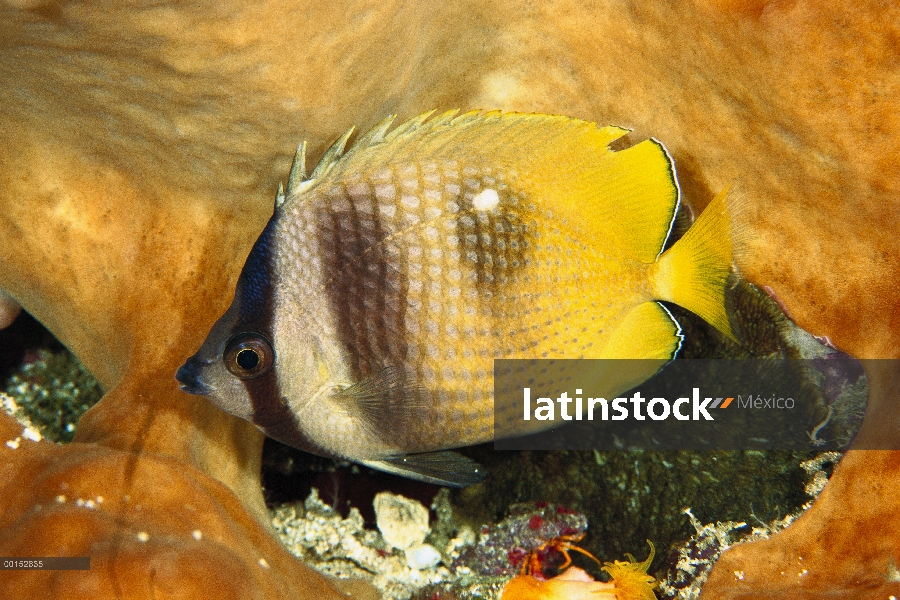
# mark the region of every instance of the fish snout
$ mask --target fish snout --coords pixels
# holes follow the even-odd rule
[[[190,394],[205,395],[210,393],[211,388],[200,379],[202,368],[201,361],[195,357],[191,357],[178,369],[175,375],[175,379],[180,383],[180,389]]]

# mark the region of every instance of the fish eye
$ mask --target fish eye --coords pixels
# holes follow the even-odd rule
[[[230,339],[226,345],[223,358],[227,370],[240,379],[250,379],[261,376],[271,370],[274,363],[274,351],[269,341],[259,334],[247,332],[239,334]]]

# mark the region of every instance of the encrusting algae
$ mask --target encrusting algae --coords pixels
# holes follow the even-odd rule
[[[482,479],[478,465],[447,449],[493,440],[495,418],[515,423],[515,436],[545,429],[553,423],[516,420],[520,412],[494,406],[491,380],[495,358],[633,358],[670,360],[682,345],[681,327],[660,301],[672,302],[691,310],[728,336],[733,336],[723,302],[732,259],[731,227],[723,190],[680,241],[665,249],[681,199],[672,159],[660,142],[650,139],[616,151],[609,146],[629,131],[561,116],[476,111],[460,115],[451,110],[429,120],[430,111],[391,130],[392,118],[384,120],[344,152],[352,130],[338,139],[307,179],[303,146],[298,152],[286,190],[279,192],[272,217],[246,261],[231,308],[216,323],[203,345],[176,373],[184,391],[202,395],[221,408],[254,423],[269,436],[294,447],[435,483],[466,486]],[[623,391],[653,375],[662,363],[635,373],[614,373],[603,384],[610,395]]]

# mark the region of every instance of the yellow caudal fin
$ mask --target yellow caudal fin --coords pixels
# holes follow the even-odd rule
[[[673,302],[695,313],[731,339],[735,339],[725,309],[725,292],[732,264],[733,241],[731,223],[726,198],[728,187],[717,195],[683,237],[661,256],[656,264],[654,282],[657,299]]]

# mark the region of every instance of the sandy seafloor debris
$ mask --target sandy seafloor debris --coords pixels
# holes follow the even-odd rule
[[[367,528],[358,508],[351,508],[346,519],[319,498],[314,488],[303,504],[283,505],[271,511],[273,524],[281,540],[291,552],[316,569],[339,578],[359,578],[370,582],[380,590],[386,599],[408,600],[428,590],[428,597],[444,597],[439,591],[451,592],[447,596],[460,599],[499,598],[504,583],[519,570],[514,562],[503,574],[480,574],[477,567],[506,552],[512,558],[518,548],[496,547],[497,529],[515,531],[518,522],[534,521],[520,505],[511,508],[511,516],[496,525],[485,525],[477,535],[471,528],[454,524],[448,490],[442,489],[431,505],[439,517],[430,527],[423,527],[422,515],[428,511],[417,501],[391,494],[381,493],[380,505],[390,504],[391,510],[376,510],[377,524],[392,538],[409,539],[406,552],[386,541],[381,531]],[[677,600],[696,600],[712,566],[725,550],[740,543],[766,538],[789,525],[810,506],[827,481],[825,466],[839,462],[840,453],[826,452],[801,465],[811,477],[805,491],[813,498],[798,511],[770,523],[722,522],[703,524],[696,519],[689,508],[684,511],[697,533],[672,552],[676,562],[658,588],[659,597]],[[440,561],[418,567],[407,552],[421,546],[432,548],[440,554]],[[546,514],[547,507],[539,503],[533,510],[534,514]],[[574,511],[576,522],[584,517]],[[396,510],[399,505],[408,510]],[[409,517],[418,512],[419,518]]]
[[[358,508],[351,508],[346,519],[319,498],[318,491],[314,489],[304,502],[278,507],[271,512],[273,524],[281,540],[292,553],[321,571],[340,578],[359,578],[371,582],[388,598],[407,600],[418,590],[440,584],[461,588],[475,588],[483,590],[486,597],[495,597],[505,578],[475,578],[467,568],[450,569],[447,565],[460,555],[462,549],[475,544],[476,536],[472,529],[462,527],[454,538],[447,539],[445,532],[451,517],[448,495],[445,490],[438,494],[433,505],[439,516],[438,521],[418,540],[407,548],[432,547],[440,556],[440,561],[418,568],[414,557],[386,542],[380,530],[367,529]],[[390,510],[377,513],[379,525],[396,539],[398,530],[422,532],[420,520],[402,521],[401,511]],[[428,509],[416,501],[392,495],[393,504],[418,505],[427,517]],[[415,537],[415,532],[398,536]]]

